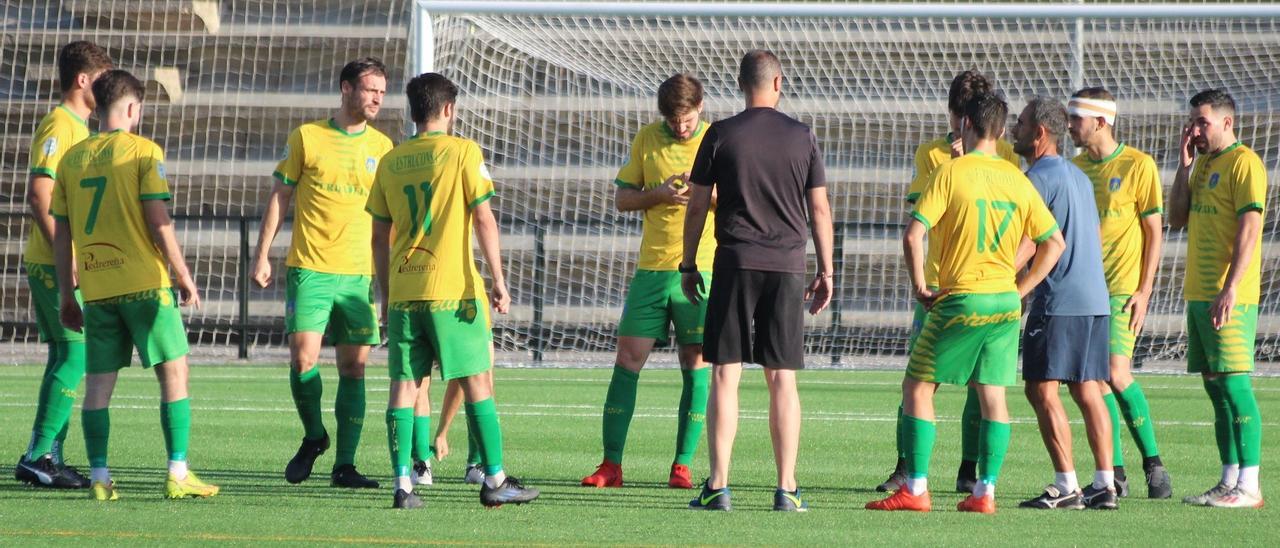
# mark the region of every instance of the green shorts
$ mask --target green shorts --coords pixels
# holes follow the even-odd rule
[[[971,382],[989,385],[1010,386],[1016,383],[1020,321],[1021,317],[1021,302],[1016,292],[993,294],[954,294],[946,296],[927,313],[924,324],[912,350],[907,370],[908,377],[925,382],[965,385]]]
[[[61,326],[60,313],[60,298],[54,266],[48,265],[25,263],[39,337],[42,342],[81,342],[85,340],[84,334]],[[84,305],[78,288],[75,292],[77,301]]]
[[[325,334],[331,345],[376,345],[381,343],[371,275],[355,275],[329,274],[290,266],[287,272],[286,305],[286,333],[305,332],[317,332]]]
[[[681,285],[682,274],[674,271],[637,270],[630,284],[617,331],[618,336],[648,338],[665,341],[669,335],[668,326],[674,323],[676,342],[681,345],[703,344],[705,318],[707,307],[707,297],[711,282],[711,272],[700,272],[704,282],[702,300],[697,304],[690,303],[684,295]]]
[[[1253,371],[1258,311],[1258,304],[1235,305],[1229,323],[1219,330],[1214,330],[1209,312],[1211,303],[1203,301],[1187,301],[1186,314],[1188,338],[1187,369],[1188,373],[1241,373]]]
[[[466,377],[484,373],[492,367],[492,332],[489,321],[488,304],[486,300],[470,300],[410,301],[392,303],[388,313],[388,328],[389,373],[392,381],[419,380],[429,375],[433,362],[438,362],[442,379],[447,380]]]
[[[189,353],[186,330],[183,324],[176,294],[172,288],[158,288],[84,303],[84,327],[86,334],[87,374],[110,373],[130,365],[134,347],[137,351],[142,365],[146,368],[183,357]]]
[[[1136,335],[1129,327],[1131,313],[1124,310],[1125,305],[1132,296],[1122,294],[1110,296],[1110,311],[1109,354],[1113,356],[1119,356],[1132,359],[1134,350]]]

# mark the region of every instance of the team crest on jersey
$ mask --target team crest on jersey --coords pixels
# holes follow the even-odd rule
[[[1218,184],[1220,179],[1220,173],[1212,173],[1208,181],[1208,188],[1211,189],[1215,188]]]
[[[483,179],[491,181],[493,180],[491,175],[486,165],[481,161],[479,168],[479,172]]]
[[[286,159],[289,157],[290,151],[288,144],[287,143],[283,149],[281,157],[282,160]]]
[[[157,164],[156,169],[157,175],[162,179],[167,179],[167,175],[165,166],[163,162]]]
[[[53,155],[57,151],[58,147],[58,142],[57,137],[52,137],[47,138],[43,145],[43,151],[46,156]]]
[[[1118,177],[1112,177],[1109,182],[1109,190],[1112,192],[1118,191],[1122,185],[1122,178]]]
[[[367,157],[366,162],[366,170],[370,173],[375,173],[377,165],[377,160],[373,157]]]

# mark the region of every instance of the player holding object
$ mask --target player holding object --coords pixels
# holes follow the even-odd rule
[[[669,473],[669,487],[692,489],[689,468],[703,430],[711,371],[701,359],[706,301],[690,302],[682,292],[678,267],[681,259],[689,172],[708,124],[700,119],[703,95],[701,82],[689,74],[676,74],[658,88],[658,106],[663,118],[642,128],[632,143],[630,158],[617,174],[615,198],[619,211],[643,211],[644,220],[639,263],[627,294],[627,299],[619,326],[617,358],[605,403],[603,417],[604,458],[595,473],[583,479],[581,484],[599,487],[620,487],[622,483],[622,457],[628,429],[635,406],[639,373],[657,340],[667,340],[670,324],[675,324],[683,386],[679,407],[675,457]],[[697,264],[709,267],[715,254],[714,213],[710,212],[699,244]],[[710,280],[710,271],[701,271],[705,283]]]
[[[487,201],[494,195],[494,187],[477,143],[451,135],[458,88],[441,74],[429,73],[414,77],[406,87],[410,109],[419,133],[387,154],[378,171],[366,208],[374,219],[374,253],[383,305],[388,307],[390,394],[386,418],[391,459],[395,477],[394,508],[414,508],[422,505],[410,477],[414,403],[428,389],[431,364],[438,361],[443,380],[459,379],[464,396],[468,425],[479,446],[486,474],[479,498],[484,506],[531,502],[540,492],[505,474],[502,461],[503,441],[491,384],[493,348],[488,298],[473,255],[472,228],[492,277],[493,309],[505,315],[510,303],[501,261],[497,223]]]
[[[1169,476],[1160,458],[1154,427],[1145,393],[1132,375],[1131,367],[1134,343],[1143,326],[1160,261],[1162,237],[1162,207],[1161,186],[1155,163],[1150,156],[1115,140],[1114,132],[1118,107],[1112,94],[1103,88],[1085,88],[1075,93],[1068,104],[1070,134],[1075,145],[1085,150],[1072,161],[1092,179],[1101,226],[1104,269],[1110,294],[1111,322],[1109,338],[1111,379],[1102,394],[1111,414],[1116,486],[1120,496],[1127,496],[1128,490],[1121,445],[1120,416],[1124,417],[1142,455],[1149,498],[1168,498],[1172,492]]]
[[[932,505],[927,485],[928,465],[936,433],[933,398],[938,384],[975,385],[980,399],[982,416],[978,469],[979,479],[971,495],[957,506],[958,511],[995,513],[994,488],[1008,447],[1010,430],[1004,388],[1015,383],[1021,301],[1053,268],[1066,245],[1053,217],[1026,177],[1009,163],[995,156],[997,139],[1003,134],[1008,105],[996,95],[979,93],[965,106],[961,129],[967,155],[943,163],[920,198],[904,236],[904,248],[916,297],[930,310],[912,352],[903,385],[904,439],[908,457],[906,485],[888,498],[867,503],[867,509],[929,511]],[[939,256],[939,291],[929,289],[924,276],[924,239],[926,230],[935,241],[950,243]],[[1023,236],[1035,239],[1038,260],[1023,280],[1015,280],[1015,255]]]
[[[1187,504],[1232,508],[1261,508],[1264,504],[1259,481],[1262,420],[1249,375],[1253,368],[1260,285],[1261,237],[1268,176],[1258,155],[1236,139],[1236,104],[1229,93],[1217,89],[1200,92],[1190,99],[1190,117],[1181,138],[1178,170],[1169,200],[1171,228],[1188,227],[1186,273],[1183,290],[1186,307],[1188,342],[1188,372],[1201,374],[1215,413],[1215,436],[1222,465],[1221,481],[1201,495],[1183,498]]]
[[[88,488],[90,482],[74,468],[64,464],[62,450],[69,427],[76,391],[85,373],[85,346],[83,334],[63,327],[59,320],[59,293],[51,244],[56,224],[49,211],[59,164],[67,150],[90,135],[87,119],[95,107],[91,86],[98,76],[113,66],[105,50],[91,42],[79,41],[65,45],[59,52],[57,64],[62,95],[62,102],[42,119],[32,139],[27,202],[34,227],[30,232],[24,251],[24,260],[38,331],[48,347],[48,358],[40,386],[30,443],[15,468],[15,478],[35,486],[62,488]]]
[[[684,253],[679,269],[685,296],[694,303],[701,301],[704,280],[697,262],[714,191],[718,198],[715,233],[718,244],[707,306],[704,354],[713,369],[708,408],[708,437],[711,471],[691,509],[730,510],[729,467],[738,420],[738,387],[744,361],[762,364],[770,395],[769,422],[777,473],[773,509],[779,511],[803,511],[807,509],[795,479],[801,416],[795,371],[804,367],[803,327],[804,299],[812,297],[809,312],[816,315],[829,304],[833,289],[832,224],[821,152],[811,128],[777,111],[783,79],[780,61],[770,51],[752,50],[741,59],[738,83],[747,103],[744,112],[710,125],[696,156],[690,178],[693,184],[684,227]],[[807,229],[812,232],[817,259],[816,277],[805,284]]]
[[[1013,132],[1015,150],[1028,161],[1027,176],[1054,215],[1067,245],[1056,266],[1035,290],[1023,337],[1023,372],[1026,395],[1037,416],[1040,433],[1055,470],[1055,479],[1039,497],[1020,503],[1020,507],[1043,509],[1117,508],[1112,465],[1110,417],[1099,387],[1110,378],[1108,351],[1110,311],[1092,182],[1081,170],[1058,154],[1058,144],[1067,130],[1067,111],[1059,101],[1039,96],[1028,103],[1017,119]],[[1094,482],[1081,490],[1074,469],[1070,424],[1059,396],[1059,384],[1065,383],[1084,416],[1086,431],[1095,462]],[[1023,240],[1018,259],[1034,251],[1029,240]]]
[[[296,190],[297,202],[287,269],[285,317],[290,349],[290,384],[295,405],[304,428],[304,440],[284,471],[288,482],[299,483],[309,478],[316,458],[331,445],[321,414],[322,383],[317,363],[324,335],[335,345],[339,378],[334,408],[337,421],[337,452],[331,474],[331,485],[352,488],[377,488],[377,482],[363,476],[355,468],[354,459],[366,413],[364,374],[370,347],[380,342],[372,285],[373,266],[369,246],[373,222],[363,209],[380,158],[393,147],[390,139],[369,124],[379,113],[386,87],[386,67],[374,58],[363,58],[346,64],[339,75],[342,106],[331,118],[302,125],[291,132],[283,158],[272,175],[277,179],[263,216],[253,278],[263,288],[273,283],[269,251]]]
[[[91,474],[91,495],[98,500],[116,500],[118,496],[108,470],[109,405],[119,369],[129,366],[135,346],[144,368],[154,368],[161,390],[160,414],[169,461],[165,498],[206,497],[218,494],[218,486],[203,483],[186,465],[192,416],[188,389],[187,338],[177,304],[200,307],[199,292],[182,255],[166,205],[171,196],[165,173],[163,151],[154,142],[131,133],[142,117],[143,84],[125,70],[111,70],[102,75],[92,86],[101,132],[70,148],[59,167],[51,211],[57,220],[54,245],[62,324],[71,330],[87,330],[87,378],[82,420]],[[75,295],[76,271],[85,302],[83,313]],[[177,288],[175,293],[168,271],[173,270]]]
[[[947,135],[920,145],[915,152],[915,173],[906,197],[908,204],[915,204],[929,182],[935,169],[944,162],[964,154],[963,140],[959,137],[964,105],[976,93],[994,91],[994,84],[988,77],[975,71],[963,71],[952,80],[948,96],[948,115],[950,131]],[[956,491],[970,493],[977,480],[978,438],[981,421],[979,401],[975,390],[969,387],[961,421],[961,446],[962,460],[957,472]],[[899,404],[896,435],[898,458],[894,471],[888,479],[877,487],[876,491],[891,492],[901,487],[906,481],[905,467],[906,461],[902,436],[903,432],[902,408]],[[937,289],[937,264],[941,246],[929,246],[926,262],[926,283],[933,289]],[[924,306],[915,302],[908,352],[913,346],[923,324],[926,312]],[[1011,145],[1002,138],[996,141],[997,154],[1015,167],[1019,166],[1019,160]]]

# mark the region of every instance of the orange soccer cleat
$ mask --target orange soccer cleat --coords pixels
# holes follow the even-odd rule
[[[581,481],[581,485],[586,486],[592,486],[600,488],[607,487],[621,487],[623,484],[622,470],[620,464],[614,463],[606,459],[604,459],[593,474],[586,477]]]
[[[672,463],[668,484],[669,488],[688,489],[692,489],[691,477],[689,468],[685,465]]]
[[[970,495],[957,504],[957,511],[964,512],[970,512],[986,514],[994,514],[996,511],[996,506],[994,496],[990,495],[979,497]]]
[[[865,505],[866,510],[895,511],[904,511],[927,512],[931,511],[931,500],[930,493],[926,491],[919,495],[912,495],[908,489],[904,487],[899,489],[887,498],[870,502]]]

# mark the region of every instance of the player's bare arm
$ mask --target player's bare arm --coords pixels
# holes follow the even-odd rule
[[[619,186],[615,191],[615,203],[618,210],[622,212],[644,210],[661,205],[685,205],[689,200],[689,187],[687,183],[689,172],[670,175],[661,185],[646,190],[642,190],[630,187]]]
[[[928,229],[918,219],[912,218],[904,232],[903,243],[904,254],[914,296],[927,310],[931,307],[948,292],[944,289],[934,291],[926,285],[924,269],[925,253],[925,236]]]
[[[372,248],[375,271],[378,286],[380,307],[380,321],[385,323],[387,319],[387,312],[389,293],[389,260],[392,224],[375,218],[373,222],[372,239]]]
[[[52,242],[55,256],[55,267],[58,284],[60,300],[60,321],[66,327],[78,332],[82,330],[83,322],[83,313],[75,296],[75,285],[73,281],[74,261],[69,221],[58,218]]]
[[[271,246],[282,225],[292,199],[294,188],[277,180],[267,201],[267,206],[260,224],[260,234],[251,278],[262,288],[268,287],[272,281],[272,267],[270,263],[269,254]]]
[[[1131,314],[1129,328],[1136,336],[1140,334],[1147,314],[1150,297],[1154,289],[1154,285],[1160,264],[1163,233],[1163,216],[1157,213],[1141,218],[1141,226],[1144,236],[1141,271],[1139,285],[1137,289],[1124,306],[1124,310]]]
[[[811,300],[809,311],[810,315],[816,315],[828,306],[833,296],[834,270],[833,261],[833,234],[832,215],[826,187],[816,187],[807,191],[806,195],[812,235],[815,247],[817,266],[815,277],[806,290],[805,299]]]
[[[1240,215],[1236,234],[1234,240],[1234,249],[1224,285],[1222,290],[1214,300],[1210,308],[1212,323],[1215,329],[1220,329],[1229,323],[1236,301],[1236,294],[1239,283],[1245,274],[1252,259],[1255,247],[1261,232],[1262,220],[1262,213],[1253,209]]]
[[[706,268],[710,265],[696,265],[698,250],[708,213],[710,209],[714,187],[705,185],[692,185],[686,211],[683,238],[683,258],[681,264],[682,277],[681,286],[685,297],[692,303],[701,302],[704,283],[698,269]]]
[[[1052,236],[1036,245],[1035,255],[1038,259],[1032,265],[1028,273],[1018,281],[1018,290],[1020,297],[1024,298],[1031,293],[1050,272],[1057,263],[1066,247],[1065,241],[1060,230],[1055,230]]]
[[[473,208],[473,223],[475,234],[489,270],[492,281],[491,305],[499,314],[507,314],[511,300],[505,281],[499,242],[499,231],[495,217],[489,205],[487,201]]]
[[[143,212],[151,237],[171,268],[179,294],[180,302],[183,306],[192,306],[199,310],[201,303],[198,288],[190,272],[175,234],[172,220],[169,215],[167,202],[162,200],[144,200],[143,205]]]
[[[1183,129],[1180,140],[1179,149],[1179,163],[1169,197],[1168,202],[1169,225],[1171,229],[1180,229],[1187,226],[1190,210],[1190,196],[1189,179],[1196,152],[1193,142],[1193,127],[1189,122]]]

